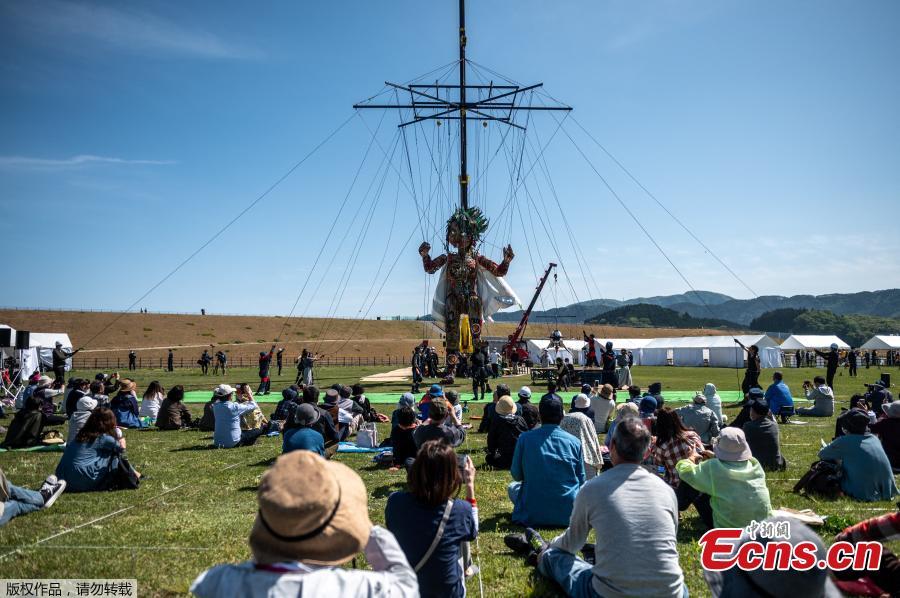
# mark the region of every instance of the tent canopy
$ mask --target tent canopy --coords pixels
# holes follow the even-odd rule
[[[781,350],[797,350],[820,349],[829,348],[832,343],[837,344],[839,349],[850,349],[849,345],[838,337],[834,335],[791,335],[781,345]]]
[[[900,349],[900,335],[875,335],[859,348],[867,350],[895,350]]]
[[[658,348],[663,349],[690,348],[710,349],[715,348],[724,348],[733,349],[738,346],[733,342],[735,338],[746,346],[756,345],[761,348],[778,346],[774,340],[766,335],[742,335],[738,336],[722,335],[715,336],[676,337],[652,339],[642,347],[646,349]]]

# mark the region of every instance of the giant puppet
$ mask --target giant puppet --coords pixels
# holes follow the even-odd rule
[[[503,249],[503,260],[499,264],[478,253],[478,242],[487,229],[488,222],[478,207],[458,208],[447,222],[446,236],[447,252],[434,258],[430,256],[431,246],[425,241],[419,249],[425,271],[432,274],[442,269],[435,293],[432,314],[437,322],[443,322],[446,336],[446,348],[448,356],[469,353],[477,346],[484,321],[489,320],[492,314],[499,310],[520,303],[515,294],[503,279],[514,256],[513,250],[509,245]]]

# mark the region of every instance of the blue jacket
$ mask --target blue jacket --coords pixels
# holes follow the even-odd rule
[[[240,416],[257,408],[256,402],[250,401],[245,403],[217,400],[212,406],[215,422],[213,441],[215,446],[223,448],[232,448],[238,445],[241,439]]]
[[[891,500],[898,492],[889,460],[878,438],[869,433],[863,434],[848,434],[837,438],[819,451],[819,459],[841,462],[843,473],[841,486],[844,493],[857,500],[868,501]]]
[[[106,490],[110,481],[110,472],[117,465],[119,456],[123,451],[117,440],[111,436],[104,434],[91,443],[86,443],[74,441],[67,443],[64,453],[55,471],[57,477],[67,482],[66,491],[71,492],[78,492]]]
[[[118,393],[112,400],[110,406],[115,415],[118,425],[122,427],[133,428],[139,428],[144,427],[139,417],[139,408],[138,403],[134,395],[129,393]]]
[[[794,407],[793,399],[790,391],[787,385],[782,381],[769,386],[765,393],[765,398],[773,415],[778,415],[782,407],[786,406],[790,407]]]
[[[513,510],[512,522],[533,526],[541,525],[568,526],[576,494],[585,481],[583,457],[581,443],[576,437],[560,429],[558,425],[545,424],[538,428],[521,434],[516,444],[510,471],[514,480],[522,482],[522,487]]]

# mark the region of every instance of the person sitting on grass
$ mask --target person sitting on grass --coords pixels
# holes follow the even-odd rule
[[[64,402],[66,417],[70,417],[75,412],[77,404],[81,397],[88,395],[90,391],[90,380],[78,378],[70,380],[71,387],[65,396]]]
[[[687,429],[682,422],[677,412],[669,408],[661,408],[656,413],[655,431],[656,435],[650,457],[654,465],[664,467],[663,476],[664,481],[674,488],[679,488],[679,478],[676,472],[676,464],[681,460],[703,452],[704,446],[699,436],[695,431]]]
[[[765,473],[757,460],[753,457],[742,430],[729,426],[720,435],[714,445],[714,452],[695,453],[677,463],[676,470],[681,482],[676,492],[679,511],[686,510],[690,504],[694,504],[703,523],[709,528],[715,527],[742,528],[754,521],[761,521],[771,515],[771,503]]]
[[[41,376],[35,391],[32,396],[38,399],[41,411],[44,415],[43,422],[43,426],[55,426],[64,424],[66,420],[65,416],[56,414],[57,409],[53,399],[65,391],[62,389],[57,389],[53,388],[54,381],[46,376]]]
[[[414,432],[418,424],[415,409],[411,406],[405,406],[397,410],[396,415],[397,423],[392,426],[390,437],[393,461],[392,469],[397,469],[406,465],[414,460],[417,452],[417,447],[414,438]]]
[[[642,399],[642,392],[640,387],[636,385],[628,386],[628,391],[629,395],[628,402],[632,402],[638,407]]]
[[[585,484],[578,493],[566,531],[548,544],[531,528],[524,533],[505,536],[506,545],[521,555],[544,576],[557,582],[566,596],[624,598],[635,596],[666,598],[686,598],[688,594],[679,560],[677,535],[678,521],[677,501],[673,490],[659,478],[641,465],[650,446],[650,432],[637,417],[620,420],[614,431],[610,450],[613,467]],[[592,527],[596,536],[593,565],[576,555],[584,546]]]
[[[430,441],[422,445],[408,474],[408,491],[394,492],[388,498],[385,510],[385,525],[395,536],[407,559],[417,572],[420,596],[424,598],[463,598],[466,594],[464,582],[466,567],[463,563],[463,545],[476,539],[478,532],[478,511],[475,496],[475,468],[470,459],[465,457],[465,465],[461,468],[455,451],[444,442]],[[465,487],[465,500],[455,498],[461,487]]]
[[[783,380],[783,374],[779,371],[773,372],[773,382],[765,391],[764,397],[773,415],[780,418],[782,423],[786,423],[794,408],[793,399],[789,388]]]
[[[814,566],[804,569],[793,567],[786,570],[769,569],[762,567],[752,570],[745,570],[735,566],[722,572],[703,570],[703,575],[709,590],[709,595],[713,598],[762,597],[770,596],[791,597],[841,598],[842,594],[835,586],[827,570]],[[797,519],[778,516],[759,522],[778,529],[779,525],[789,524],[790,533],[788,538],[770,538],[760,535],[752,535],[745,530],[736,542],[735,553],[745,545],[753,541],[752,554],[795,554],[801,544],[805,546],[804,554],[811,558],[813,563],[827,563],[827,550],[817,533]],[[769,542],[788,543],[793,546],[786,551],[780,550],[781,546],[772,551],[768,549]]]
[[[282,448],[282,452],[286,453],[296,450],[305,450],[313,452],[325,458],[324,438],[320,432],[313,428],[321,416],[317,410],[310,404],[301,404],[292,413],[292,426],[284,431]]]
[[[593,425],[595,413],[591,406],[590,400],[587,395],[583,393],[579,393],[573,398],[572,405],[570,409],[570,413],[581,413],[590,419]]]
[[[335,385],[325,390],[325,397],[321,405],[321,409],[329,414],[331,419],[334,424],[340,441],[345,441],[350,435],[356,431],[354,428],[354,418],[350,413],[340,407],[338,403],[340,399],[340,392],[335,386],[340,387],[340,385]]]
[[[136,397],[136,385],[131,379],[123,379],[118,393],[112,400],[110,404],[110,409],[114,412],[118,426],[128,428],[142,428],[144,426],[139,417],[139,406]]]
[[[296,385],[292,385],[282,390],[282,398],[277,404],[271,418],[274,421],[286,422],[292,419],[293,413],[302,402],[300,398],[300,389]]]
[[[710,444],[713,438],[717,437],[719,433],[719,421],[714,412],[706,406],[706,398],[704,394],[697,392],[694,397],[691,404],[682,407],[676,410],[685,427],[694,430],[700,437],[704,444]]]
[[[754,402],[763,402],[769,405],[765,400],[765,395],[763,390],[757,387],[753,387],[745,394],[744,399],[740,404],[741,410],[729,426],[742,429],[744,424],[750,421],[751,404]]]
[[[750,419],[742,428],[749,447],[753,456],[765,470],[782,470],[786,468],[786,463],[781,453],[780,446],[780,431],[778,425],[774,420],[765,401],[753,401],[750,405]]]
[[[494,405],[495,409],[490,421],[490,428],[487,435],[487,451],[485,462],[495,469],[510,469],[517,442],[522,433],[528,430],[526,422],[517,412],[517,405],[510,396],[504,394]]]
[[[604,443],[607,448],[610,448],[615,428],[621,421],[630,417],[637,418],[639,419],[639,409],[636,403],[630,401],[616,406],[616,417],[610,424]]]
[[[419,404],[419,409],[420,413],[419,418],[423,420],[423,421],[429,419],[430,415],[429,411],[431,402],[435,399],[443,399],[444,395],[442,387],[438,384],[434,384],[430,387],[428,392],[424,394]]]
[[[94,409],[98,407],[97,401],[89,395],[80,397],[77,403],[75,411],[70,415],[66,442],[72,442],[76,437],[78,433],[83,427],[89,418]]]
[[[190,412],[183,403],[184,395],[184,389],[182,385],[176,385],[171,388],[162,403],[159,410],[155,424],[158,429],[163,430],[177,430],[194,427],[194,422]]]
[[[577,492],[585,482],[584,461],[580,440],[559,428],[559,424],[563,418],[563,406],[561,401],[553,396],[541,399],[539,410],[542,425],[537,429],[522,433],[517,442],[510,470],[513,480],[508,487],[508,495],[513,505],[512,522],[526,526],[565,526],[568,522]]]
[[[334,447],[335,451],[338,441],[338,433],[331,415],[328,411],[318,406],[318,401],[320,394],[319,389],[313,385],[309,385],[304,388],[302,394],[302,399],[303,403],[312,405],[321,416],[312,427],[322,434],[327,447]],[[286,423],[286,427],[290,427],[292,424],[290,421]]]
[[[55,475],[48,476],[37,492],[11,484],[0,468],[0,529],[12,519],[42,509],[49,508],[65,490],[67,483],[63,480],[59,481]]]
[[[454,390],[448,390],[446,393],[446,399],[450,408],[453,412],[457,421],[462,422],[463,416],[463,408],[459,400],[459,393]]]
[[[105,391],[105,385],[103,381],[95,379],[90,385],[90,396],[96,400],[99,407],[104,407],[109,408],[110,404],[109,398]]]
[[[263,474],[257,495],[258,509],[249,540],[251,562],[218,564],[200,574],[191,584],[190,591],[200,598],[270,598],[276,596],[339,596],[343,598],[415,598],[420,595],[416,575],[392,533],[369,520],[368,492],[360,477],[350,468],[336,461],[328,461],[309,451],[294,451],[279,456],[274,465]],[[361,570],[344,566],[362,551],[371,570]]]
[[[524,420],[529,430],[535,429],[541,422],[538,407],[531,402],[532,392],[528,386],[523,386],[518,392],[517,408],[518,412]],[[546,396],[550,395],[560,401],[562,400],[556,393],[556,384],[552,382],[548,383],[548,392]]]
[[[397,404],[397,408],[391,413],[391,426],[397,426],[397,418],[400,410],[406,407],[415,408],[415,398],[411,392],[404,392],[401,396]]]
[[[720,428],[724,427],[728,420],[727,415],[723,414],[722,409],[722,402],[721,398],[718,394],[716,386],[712,383],[707,383],[704,388],[703,394],[706,399],[706,405],[716,416]]]
[[[215,420],[215,426],[213,438],[213,444],[220,448],[232,448],[240,446],[249,446],[254,444],[262,434],[262,429],[241,431],[241,416],[258,408],[257,404],[251,400],[247,402],[239,403],[232,401],[236,389],[226,384],[221,384],[215,388],[214,393],[216,400],[212,407]]]
[[[615,389],[609,384],[605,384],[600,387],[599,391],[595,391],[586,385],[582,387],[583,394],[586,386],[589,390],[588,394],[590,401],[590,406],[593,412],[593,420],[595,428],[598,433],[604,433],[608,431],[608,423],[611,416],[615,411],[616,404],[615,399]]]
[[[140,405],[139,417],[147,417],[154,421],[156,420],[163,401],[166,395],[165,390],[158,381],[151,381],[143,395]]]
[[[97,408],[92,413],[72,442],[68,443],[55,472],[58,479],[67,481],[67,491],[72,492],[86,492],[116,490],[123,488],[117,474],[126,446],[125,438],[116,426],[115,414],[108,408]]]
[[[826,379],[822,376],[815,376],[812,385],[805,381],[803,386],[807,400],[813,401],[813,407],[801,407],[796,410],[799,415],[810,417],[832,417],[834,414],[834,409],[835,399],[833,390],[826,384]]]
[[[509,386],[504,383],[500,383],[495,388],[492,394],[493,401],[485,405],[481,421],[478,428],[478,433],[489,433],[492,420],[495,413],[497,402],[504,396],[511,396],[511,392]]]
[[[198,426],[199,430],[207,432],[213,432],[215,429],[215,416],[213,408],[217,401],[217,397],[214,393],[209,400],[204,404],[203,413],[199,421]]]
[[[869,420],[869,425],[873,425],[876,421],[875,414],[870,408],[864,395],[853,395],[850,400],[851,409],[847,410],[843,410],[842,414],[835,419],[835,430],[833,438],[837,438],[846,434],[847,423],[854,414],[858,412],[867,416]]]
[[[43,431],[45,416],[41,409],[41,400],[33,395],[25,401],[23,408],[16,412],[7,430],[5,438],[0,447],[7,449],[15,449],[26,448],[39,445],[41,441],[41,435]]]
[[[426,442],[430,440],[441,440],[453,447],[458,446],[464,442],[466,433],[444,399],[435,399],[430,402],[429,413],[431,418],[422,425],[417,427],[413,435],[418,449]]]
[[[352,399],[352,387],[345,385],[341,385],[337,388],[339,395],[337,403],[339,408],[350,416],[351,420],[350,424],[351,434],[355,433],[365,421],[363,408]]]
[[[365,387],[357,383],[352,386],[351,390],[352,394],[351,399],[361,408],[365,422],[374,422],[387,423],[388,419],[384,414],[379,413],[376,409],[372,407],[371,403],[365,394]]]
[[[658,404],[653,396],[646,394],[642,397],[639,407],[639,413],[641,418],[649,429],[653,429],[653,422],[655,421]]]
[[[661,382],[654,382],[648,386],[648,394],[654,398],[658,409],[663,407],[665,402],[662,392],[663,387]]]
[[[855,570],[851,568],[841,571],[832,571],[840,588],[844,582],[858,579],[862,577],[867,577],[881,590],[881,594],[892,596],[900,596],[900,562],[895,554],[883,546],[881,558],[876,570]],[[834,542],[848,542],[852,544],[875,541],[883,543],[892,540],[900,539],[900,512],[896,512],[868,519],[846,528],[834,537]],[[849,595],[855,594],[852,588],[841,588]]]
[[[261,435],[269,432],[269,422],[258,405],[255,403],[252,389],[250,385],[246,383],[239,383],[235,389],[236,395],[236,403],[243,404],[253,403],[255,408],[242,414],[240,418],[240,427],[242,432],[255,431],[260,431]]]
[[[882,403],[883,417],[876,421],[876,423],[869,426],[870,431],[877,435],[888,458],[894,471],[900,470],[900,402]]]
[[[837,438],[818,452],[819,459],[830,461],[840,462],[842,471],[841,488],[844,493],[852,498],[863,501],[891,500],[898,492],[890,462],[879,440],[868,431],[869,420],[868,416],[858,411],[850,410],[845,421],[844,435]]]
[[[574,411],[564,416],[560,423],[560,428],[580,440],[584,461],[585,479],[590,480],[599,473],[603,465],[603,459],[593,419],[584,413]]]

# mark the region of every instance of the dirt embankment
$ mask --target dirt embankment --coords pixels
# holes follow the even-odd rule
[[[205,347],[213,346],[227,352],[231,360],[242,358],[250,363],[260,350],[267,349],[278,338],[278,345],[286,347],[287,362],[291,362],[304,347],[334,358],[407,358],[414,346],[426,338],[440,347],[440,331],[429,322],[306,318],[286,318],[275,316],[242,316],[162,314],[19,310],[0,310],[0,322],[21,330],[40,332],[66,332],[75,346],[85,346],[81,357],[125,357],[130,349],[136,350],[141,358],[155,360],[165,357],[169,347],[173,348],[179,357],[196,359]],[[602,338],[641,338],[719,334],[724,332],[693,329],[664,329],[560,325],[560,329],[566,338],[581,338],[582,327]],[[503,337],[512,333],[516,326],[511,323],[492,323],[485,327],[485,335]],[[529,326],[527,336],[546,338],[555,326],[537,323]]]

